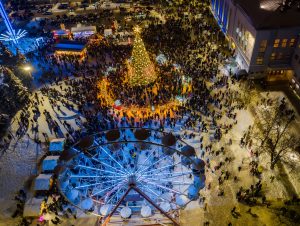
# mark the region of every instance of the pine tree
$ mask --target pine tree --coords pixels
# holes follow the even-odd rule
[[[131,63],[128,64],[128,79],[130,86],[143,86],[155,81],[156,77],[155,69],[153,64],[151,61],[142,39],[140,35],[141,31],[142,30],[138,27],[134,27],[135,38],[133,47]]]
[[[25,104],[29,99],[29,92],[27,88],[23,85],[21,81],[11,70],[7,68],[3,68],[4,79],[4,83],[8,85],[9,86],[4,86],[0,87],[0,112],[8,114],[13,114]]]

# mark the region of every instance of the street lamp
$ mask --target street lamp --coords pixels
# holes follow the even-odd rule
[[[29,65],[25,65],[25,67],[24,65],[22,69],[26,72],[28,72],[29,76],[32,77],[31,70],[32,72],[32,67]]]
[[[31,71],[32,67],[31,69],[31,66],[27,65],[22,68],[26,71]]]

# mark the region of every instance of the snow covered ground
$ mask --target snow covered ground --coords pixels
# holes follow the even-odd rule
[[[270,221],[274,225],[281,225],[280,220],[273,208],[268,208],[264,206],[258,206],[252,207],[252,212],[259,216],[254,218],[251,214],[246,213],[249,207],[236,201],[235,194],[241,186],[248,188],[259,180],[249,173],[249,163],[252,159],[250,151],[246,148],[241,148],[239,142],[242,135],[253,122],[253,115],[247,110],[239,110],[237,113],[237,123],[229,133],[222,137],[221,141],[213,144],[214,153],[205,152],[204,160],[210,159],[211,168],[206,170],[206,188],[200,192],[201,196],[206,198],[203,202],[194,201],[189,204],[186,209],[181,211],[180,219],[183,225],[203,225],[203,222],[208,221],[215,225],[227,225],[230,221],[234,225],[270,225]],[[29,137],[26,135],[18,141],[12,142],[9,149],[0,156],[0,222],[16,222],[9,218],[15,209],[14,195],[19,189],[23,187],[27,180],[37,174],[37,163],[40,158],[46,151],[46,147],[38,145],[30,138],[37,136],[43,141],[45,140],[41,133],[47,133],[50,139],[56,137],[48,126],[45,121],[45,116],[43,114],[38,118],[39,132],[36,134],[29,129],[28,131]],[[273,171],[269,171],[268,160],[268,156],[260,156],[259,163],[263,169],[262,178],[263,190],[266,196],[267,200],[272,202],[275,207],[280,201],[290,198],[290,194],[286,187],[282,182],[280,173],[277,168]],[[63,134],[67,133],[62,121],[66,120],[76,129],[80,129],[73,116],[77,114],[76,107],[74,111],[67,108],[59,101],[60,110],[51,104],[48,97],[44,96],[38,91],[38,98],[42,100],[39,108],[41,112],[45,109],[50,112],[50,115],[59,123]],[[209,133],[199,133],[192,129],[187,129],[178,124],[174,130],[166,126],[165,131],[172,131],[180,134],[183,140],[195,147],[199,158],[203,152],[200,149],[200,136],[204,136],[203,146],[210,144]],[[223,185],[219,186],[218,178],[221,174],[221,170],[214,170],[214,166],[218,165],[220,161],[224,162],[225,156],[233,159],[231,163],[226,163],[224,170],[228,170],[231,174],[230,179],[224,181]],[[95,218],[80,213],[76,222],[74,219],[65,219],[62,225],[87,225],[82,222],[95,222]],[[290,173],[289,176],[297,191],[299,191],[299,182],[297,174]],[[230,212],[234,205],[237,207],[237,211],[242,215],[238,218],[233,218]],[[189,139],[183,133],[193,133],[197,136],[193,139]],[[221,147],[225,147],[225,155],[216,153]],[[223,188],[225,196],[218,196],[219,188]],[[15,122],[10,129],[14,131],[19,127]],[[282,93],[274,92],[269,95],[281,96]],[[227,119],[223,117],[220,122],[224,123]],[[275,176],[274,182],[270,181],[271,176]],[[232,145],[228,145],[229,139],[233,141]],[[235,175],[238,179],[236,182],[232,179]],[[55,90],[60,88],[54,85]],[[236,170],[241,166],[241,171]],[[29,128],[33,125],[31,121]],[[80,121],[85,121],[82,117]],[[20,117],[17,113],[16,118]],[[210,183],[210,189],[207,188]],[[32,119],[33,115],[29,117]]]

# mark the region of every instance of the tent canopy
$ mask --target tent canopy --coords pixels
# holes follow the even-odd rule
[[[54,139],[50,141],[49,151],[51,152],[55,152],[59,151],[62,152],[64,150],[65,138],[61,138],[57,139]]]
[[[48,156],[43,160],[42,165],[42,171],[53,171],[56,166],[57,166],[57,161],[58,163],[59,156]]]
[[[47,174],[40,174],[35,180],[34,186],[34,190],[36,191],[49,190],[50,186],[50,180],[52,176],[53,175]]]
[[[43,203],[43,198],[30,198],[25,204],[23,213],[23,217],[36,217],[40,216],[40,210],[42,201]]]

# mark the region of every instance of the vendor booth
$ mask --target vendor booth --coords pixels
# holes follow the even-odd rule
[[[31,198],[26,202],[24,206],[23,217],[39,217],[41,212],[41,206],[44,199],[42,198]]]
[[[63,42],[59,42],[54,46],[55,50],[55,55],[60,56],[68,55],[77,56],[80,58],[85,58],[86,54],[86,43],[82,42],[72,41],[61,41]]]
[[[53,172],[54,168],[56,167],[58,162],[59,156],[48,156],[43,160],[42,165],[42,171],[45,172]]]
[[[49,151],[52,152],[62,152],[64,150],[65,138],[61,138],[57,139],[54,139],[50,141]]]
[[[34,186],[34,190],[37,191],[48,191],[50,189],[51,185],[51,179],[52,175],[48,174],[41,174],[35,179]]]
[[[74,38],[76,39],[79,38],[86,38],[96,33],[97,31],[96,26],[81,26],[79,23],[76,27],[72,27],[71,29],[71,33],[72,33]]]
[[[71,34],[70,30],[66,29],[62,29],[58,30],[54,30],[53,32],[53,36],[55,40],[67,40],[71,38]]]

